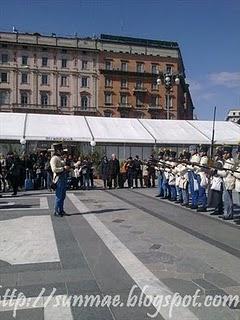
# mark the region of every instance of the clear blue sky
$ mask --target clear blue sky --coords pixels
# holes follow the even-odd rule
[[[53,32],[59,35],[73,35],[77,32],[79,36],[96,35],[103,33],[177,41],[180,45],[185,65],[187,78],[189,82],[196,113],[199,119],[212,119],[213,105],[217,105],[217,119],[224,119],[229,108],[240,107],[240,0],[164,0],[78,0],[59,1],[49,0],[43,0],[39,1],[33,0],[1,0],[0,9],[0,30],[11,31],[13,25],[20,31],[45,33],[49,34]]]

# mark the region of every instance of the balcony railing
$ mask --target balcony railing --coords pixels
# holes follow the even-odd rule
[[[141,87],[135,87],[134,90],[134,92],[141,92],[146,93],[147,92],[147,88]]]
[[[125,103],[119,103],[118,106],[119,109],[122,109],[127,110],[132,108],[132,105]]]
[[[50,105],[32,104],[15,104],[15,103],[11,105],[10,108],[14,110],[20,110],[37,111],[44,111],[48,112],[50,111],[57,112],[58,110],[57,106],[55,105]]]
[[[89,107],[85,108],[87,107],[77,106],[73,106],[73,110],[74,112],[89,113],[97,113],[97,108],[91,107]]]
[[[158,110],[162,109],[162,106],[158,105],[148,105],[148,110],[151,111]]]

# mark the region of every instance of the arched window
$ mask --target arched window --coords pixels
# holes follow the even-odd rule
[[[28,103],[28,93],[26,92],[21,92],[21,105],[27,105]]]
[[[81,108],[84,110],[88,109],[88,97],[86,96],[82,96],[81,99]]]
[[[41,95],[41,105],[44,106],[48,105],[49,104],[48,101],[48,93],[46,92],[42,92]]]

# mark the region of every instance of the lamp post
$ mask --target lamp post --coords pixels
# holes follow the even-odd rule
[[[26,144],[27,142],[25,138],[23,136],[20,140],[20,143],[22,147],[22,151],[24,155],[25,154],[26,148]]]
[[[174,74],[167,72],[165,73],[159,73],[157,80],[157,85],[159,86],[163,84],[165,86],[167,97],[166,103],[167,111],[167,118],[169,121],[170,117],[170,93],[174,85],[179,85],[181,81],[181,74]]]
[[[91,140],[90,142],[91,150],[92,155],[94,151],[94,147],[96,146],[96,141],[95,140]]]

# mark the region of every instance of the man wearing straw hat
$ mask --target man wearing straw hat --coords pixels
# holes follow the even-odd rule
[[[53,182],[55,186],[55,195],[56,193],[55,208],[54,215],[62,217],[64,214],[64,201],[66,196],[67,184],[67,173],[69,169],[69,167],[65,165],[65,161],[62,158],[63,151],[63,147],[61,143],[55,143],[54,145],[53,143],[54,154],[51,159],[50,161],[50,165],[53,173]]]

